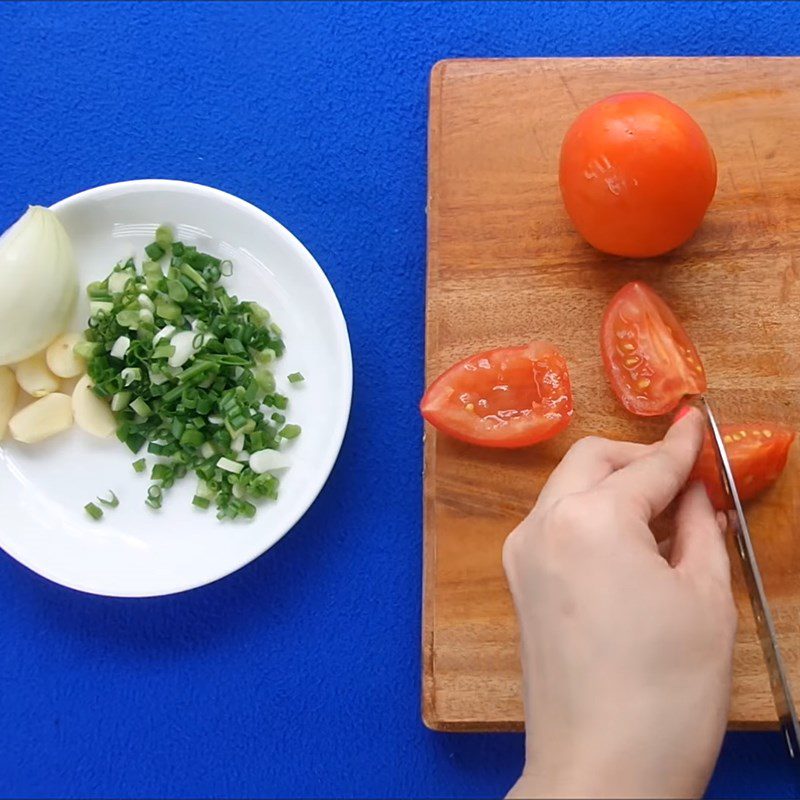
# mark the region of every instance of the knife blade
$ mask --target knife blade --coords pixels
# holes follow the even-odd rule
[[[800,727],[778,641],[774,624],[748,527],[730,463],[715,416],[706,397],[701,396],[714,443],[724,484],[733,504],[736,518],[735,532],[738,550],[756,623],[759,639],[768,670],[771,688],[778,718],[792,759],[800,755]]]

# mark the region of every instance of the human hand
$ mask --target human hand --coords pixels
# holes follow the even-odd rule
[[[731,591],[729,563],[724,541],[725,516],[716,515],[701,484],[692,484],[679,499],[673,537],[659,548],[648,524],[681,492],[701,447],[705,423],[696,408],[680,414],[662,442],[650,446],[589,437],[575,444],[549,478],[532,512],[507,539],[502,557],[519,618],[527,737],[525,770],[510,797],[701,797],[717,758],[727,720],[737,614]]]

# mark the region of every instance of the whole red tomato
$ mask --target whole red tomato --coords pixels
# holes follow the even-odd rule
[[[559,176],[561,192],[568,214],[579,231],[591,245],[604,252],[627,257],[649,257],[666,253],[687,241],[700,225],[716,190],[717,172],[714,153],[701,128],[686,111],[663,97],[650,93],[638,92],[613,95],[592,105],[580,114],[567,132],[562,145]]]

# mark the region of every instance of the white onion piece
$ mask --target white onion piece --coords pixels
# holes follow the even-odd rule
[[[77,275],[70,239],[53,211],[39,206],[32,206],[0,239],[0,364],[10,364],[22,361],[43,350],[66,329],[77,293]]]
[[[271,449],[264,449],[250,455],[249,464],[250,468],[257,474],[261,474],[278,470],[288,469],[290,465],[290,461],[288,457],[279,451]]]
[[[212,338],[212,334],[201,334],[193,330],[177,332],[170,340],[170,343],[175,349],[174,353],[169,357],[168,362],[171,367],[181,367],[189,360]],[[200,345],[195,348],[195,344]]]
[[[118,359],[123,359],[127,353],[128,349],[130,348],[131,342],[130,338],[126,336],[120,336],[115,342],[110,351],[111,356]]]

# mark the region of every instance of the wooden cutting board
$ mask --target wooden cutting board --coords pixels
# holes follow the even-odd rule
[[[456,360],[482,349],[542,338],[558,343],[569,361],[577,414],[566,433],[536,448],[502,453],[463,445],[427,429],[425,448],[423,718],[436,730],[518,730],[523,726],[516,623],[501,563],[502,542],[531,507],[550,471],[574,441],[589,434],[643,441],[655,441],[665,431],[666,421],[637,419],[624,413],[606,385],[598,347],[599,319],[610,296],[627,281],[642,278],[660,292],[683,321],[702,354],[716,406],[723,421],[773,420],[800,426],[800,59],[746,58],[466,60],[437,63],[431,78],[429,146],[429,219],[426,364],[428,381]],[[703,125],[719,163],[719,190],[699,234],[680,250],[654,261],[624,261],[595,252],[573,230],[558,196],[557,167],[561,139],[577,113],[593,101],[620,90],[653,90],[683,105]],[[800,450],[797,444],[780,484],[750,506],[749,518],[796,697],[800,698]],[[738,563],[732,553],[740,618],[730,723],[734,727],[774,727],[776,722],[768,681]]]

